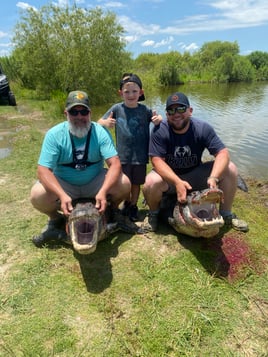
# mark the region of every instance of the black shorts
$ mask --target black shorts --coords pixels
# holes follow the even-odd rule
[[[202,163],[197,167],[192,170],[188,173],[179,175],[180,179],[189,182],[189,183],[192,187],[192,191],[198,190],[202,190],[208,188],[207,179],[210,175],[214,162],[215,161],[207,161],[209,162]],[[176,193],[176,189],[173,185],[169,185],[169,189],[165,193],[171,194]]]
[[[145,180],[146,172],[146,165],[138,165],[126,164],[122,164],[122,170],[124,174],[128,177],[131,183],[132,184],[136,185],[140,185],[144,184]]]

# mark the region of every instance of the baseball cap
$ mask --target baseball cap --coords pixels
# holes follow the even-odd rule
[[[122,89],[123,85],[126,83],[131,82],[136,83],[142,90],[142,82],[139,77],[135,74],[131,73],[125,73],[122,77],[122,78],[120,82],[120,89]],[[145,97],[143,93],[139,98],[139,101],[144,101],[145,99]]]
[[[184,105],[188,107],[190,107],[190,103],[188,97],[184,94],[180,92],[175,92],[177,93],[174,93],[167,98],[166,105],[166,109],[167,109],[174,104]]]
[[[74,107],[78,105],[83,106],[90,110],[90,105],[88,96],[86,92],[81,91],[77,90],[78,91],[71,91],[68,96],[66,102],[66,109],[67,111]]]

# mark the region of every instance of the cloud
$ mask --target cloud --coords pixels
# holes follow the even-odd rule
[[[220,1],[210,4],[214,7],[223,11],[222,14],[223,17],[234,22],[238,22],[241,25],[245,24],[246,25],[250,25],[257,26],[268,22],[268,5],[267,1],[261,0],[251,1],[253,0],[237,0],[233,2],[229,0],[225,1]]]
[[[141,45],[143,47],[149,47],[158,48],[164,46],[170,45],[174,40],[174,39],[171,35],[170,37],[162,40],[158,42],[156,42],[153,40],[148,40],[144,41]]]
[[[192,43],[188,45],[184,44],[186,43],[180,42],[179,45],[179,47],[183,50],[187,52],[193,52],[199,49],[199,47],[196,43]]]
[[[163,46],[170,45],[174,40],[173,36],[171,36],[167,38],[160,41],[156,43],[155,42],[154,48],[162,47]]]
[[[147,36],[153,37],[158,37],[162,35],[179,36],[202,32],[221,31],[253,27],[268,24],[268,4],[267,0],[235,0],[215,0],[209,1],[209,0],[205,3],[211,8],[206,13],[179,18],[171,23],[167,26],[160,26],[157,24],[146,24],[137,22],[126,16],[120,16],[118,17],[121,24],[128,34],[135,34],[135,40],[138,41],[143,39]],[[162,46],[165,40],[151,40],[145,40],[142,44],[143,47],[150,46],[155,47]]]
[[[141,37],[143,36],[157,34],[161,29],[159,25],[155,24],[145,25],[138,22],[136,22],[132,19],[126,16],[118,16],[118,19],[120,23],[123,27],[127,33],[134,34],[137,36]]]
[[[126,7],[127,5],[120,2],[116,2],[116,1],[114,2],[108,2],[104,4],[102,4],[102,7],[109,8],[118,8],[116,9]]]
[[[6,33],[2,31],[0,31],[0,38],[2,38],[9,37],[8,33]]]
[[[99,0],[95,1],[98,3],[96,6],[99,7],[102,9],[113,9],[110,11],[116,11],[116,10],[124,8],[128,6],[128,5],[118,1],[112,1]],[[88,4],[88,7],[95,7],[95,6],[94,4]]]
[[[0,43],[0,47],[4,47],[11,48],[9,47],[13,45],[10,43]]]
[[[37,10],[35,7],[27,3],[23,2],[19,2],[15,5],[18,7],[24,10],[29,9]]]
[[[54,4],[59,6],[60,7],[64,7],[68,6],[69,2],[68,0],[58,0],[58,2],[54,2]]]
[[[153,47],[155,45],[155,41],[151,40],[147,40],[145,41],[140,45],[143,47]]]
[[[268,24],[268,4],[267,0],[258,0],[254,1],[250,0],[235,0],[237,1],[229,0],[215,0],[207,3],[210,7],[216,9],[216,12],[205,14],[186,17],[175,21],[173,25],[162,29],[161,32],[165,33],[184,34],[202,31],[212,31],[227,30],[239,28],[244,28],[263,25],[264,24]]]
[[[136,42],[138,38],[136,37],[138,36],[134,36],[131,35],[123,37],[124,40],[128,43],[132,43]]]

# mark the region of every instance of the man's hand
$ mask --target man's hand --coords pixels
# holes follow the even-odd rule
[[[107,207],[107,201],[106,194],[103,194],[102,191],[99,191],[95,197],[95,202],[96,200],[95,206],[97,210],[98,208],[99,213],[104,213]]]
[[[61,209],[63,213],[65,216],[69,216],[73,209],[72,202],[72,200],[70,196],[66,195],[60,198],[61,205]]]
[[[218,188],[219,179],[213,176],[209,176],[211,177],[208,177],[207,181],[208,187],[212,189],[217,188]]]
[[[191,190],[192,188],[192,186],[186,181],[180,180],[176,185],[177,199],[179,203],[186,203],[187,201],[187,190]]]

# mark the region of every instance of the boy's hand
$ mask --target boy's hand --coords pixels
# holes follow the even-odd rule
[[[109,117],[108,115],[107,119],[102,119],[101,121],[101,125],[105,126],[105,127],[110,129],[114,128],[116,123],[116,119],[113,118],[113,112],[110,112]]]
[[[152,121],[155,126],[156,124],[156,126],[160,124],[162,120],[162,116],[157,114],[157,113],[154,109],[153,113],[153,117],[152,115],[151,121]]]

